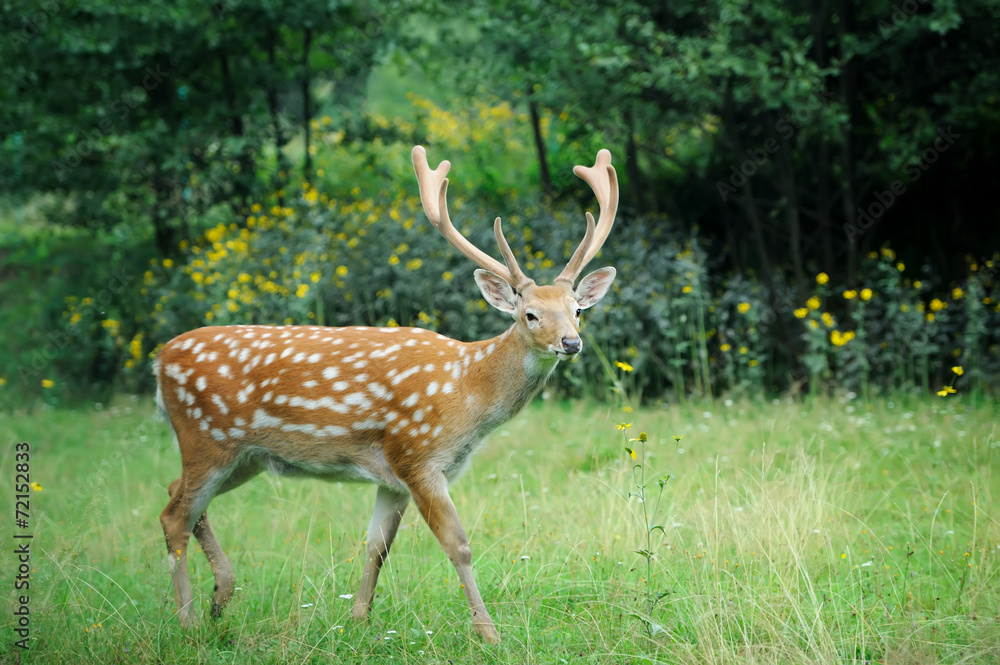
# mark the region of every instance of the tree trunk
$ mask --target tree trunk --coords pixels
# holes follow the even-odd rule
[[[287,142],[281,120],[280,103],[278,92],[273,83],[277,69],[277,54],[276,54],[278,35],[275,30],[269,30],[268,35],[268,62],[270,73],[267,91],[268,105],[272,123],[278,166],[274,181],[274,191],[279,192],[278,201],[279,206],[284,207],[285,203],[284,190],[290,168],[287,157],[283,151],[283,149]]]
[[[539,164],[541,187],[544,195],[549,198],[553,197],[554,192],[543,138],[540,127],[540,117],[537,102],[530,97],[530,87],[529,89],[529,102],[528,102],[530,118]]]
[[[303,39],[303,56],[302,65],[303,71],[301,83],[301,94],[302,94],[305,153],[304,171],[303,176],[306,183],[312,183],[312,161],[310,152],[311,142],[311,118],[312,111],[310,103],[310,77],[309,62],[312,38],[312,32],[310,28],[305,28]]]
[[[855,63],[849,57],[845,45],[850,33],[850,19],[854,10],[849,0],[837,0],[838,13],[840,18],[838,25],[838,32],[841,69],[839,80],[840,99],[847,113],[847,124],[845,128],[841,155],[843,193],[841,197],[845,225],[854,224],[857,205],[855,186],[854,155],[854,136],[853,127],[857,104],[854,81],[856,73]],[[847,284],[851,287],[855,286],[857,281],[858,259],[856,237],[847,238],[848,267],[847,272]]]

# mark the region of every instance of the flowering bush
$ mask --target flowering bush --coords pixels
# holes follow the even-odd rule
[[[91,307],[97,288],[84,287],[63,301],[59,323],[70,339],[52,365],[55,387],[85,385],[99,363],[101,384],[136,390],[151,389],[150,361],[160,345],[180,332],[199,326],[239,323],[422,326],[465,341],[499,334],[511,321],[486,306],[471,278],[475,267],[441,238],[422,214],[408,154],[414,141],[431,141],[433,160],[450,157],[458,161],[449,193],[451,214],[457,228],[484,251],[494,251],[491,220],[499,213],[522,268],[539,282],[551,282],[584,235],[583,209],[572,201],[545,205],[522,195],[532,178],[533,150],[524,119],[508,105],[477,102],[467,110],[448,112],[415,97],[416,121],[365,116],[377,138],[364,144],[323,117],[314,123],[316,182],[273,192],[234,217],[215,209],[191,224],[196,235],[180,243],[176,257],[151,260],[128,293],[108,307]],[[663,217],[631,217],[622,209],[610,238],[590,269],[612,264],[620,273],[607,300],[584,316],[583,334],[589,349],[580,360],[562,365],[554,385],[568,394],[603,394],[614,373],[608,358],[628,364],[625,390],[639,398],[732,392],[758,396],[779,386],[795,386],[795,374],[803,375],[812,390],[893,391],[915,387],[936,392],[952,364],[967,368],[963,386],[976,391],[994,385],[1000,372],[1000,314],[996,278],[1000,257],[969,258],[967,278],[956,284],[939,284],[907,267],[887,247],[863,260],[858,286],[838,285],[823,272],[804,299],[775,276],[772,297],[756,275],[726,275],[712,269],[704,241]],[[592,161],[595,147],[569,143],[554,158],[553,172],[570,173],[569,164]],[[585,185],[576,180],[573,190],[590,210],[597,206]],[[16,365],[0,369],[0,391],[10,391]],[[559,118],[545,118],[544,137],[558,131]],[[517,159],[496,160],[496,144]]]

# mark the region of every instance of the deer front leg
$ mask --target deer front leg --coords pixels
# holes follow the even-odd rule
[[[376,585],[381,568],[388,556],[389,550],[396,534],[404,512],[410,500],[410,495],[404,490],[395,490],[380,485],[377,490],[376,503],[367,532],[366,560],[360,586],[353,605],[352,614],[356,620],[366,619],[372,606]]]
[[[410,491],[419,510],[430,528],[456,569],[470,608],[475,631],[488,642],[495,643],[499,641],[499,635],[484,604],[473,575],[471,548],[453,502],[447,491],[447,482],[443,474],[432,479],[419,481],[409,484]]]

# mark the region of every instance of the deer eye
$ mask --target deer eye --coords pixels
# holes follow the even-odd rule
[[[526,320],[530,323],[534,323],[538,322],[538,318],[535,314],[531,312],[527,312],[526,315]]]
[[[578,308],[575,313],[576,317],[578,318],[581,316],[582,310]]]

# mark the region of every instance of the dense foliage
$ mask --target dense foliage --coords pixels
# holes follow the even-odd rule
[[[0,23],[7,72],[0,84],[0,197],[1,392],[4,402],[40,394],[50,401],[101,390],[149,388],[148,358],[164,340],[196,325],[237,322],[422,325],[465,340],[496,333],[507,323],[481,300],[471,280],[472,267],[431,230],[420,210],[407,152],[414,143],[428,144],[431,161],[453,160],[453,217],[481,248],[493,249],[488,220],[502,214],[521,261],[535,277],[552,277],[583,234],[582,209],[596,205],[570,166],[591,161],[598,147],[611,147],[622,183],[620,219],[599,261],[620,269],[614,292],[585,323],[594,355],[563,368],[558,387],[576,393],[603,385],[615,360],[639,369],[629,378],[646,397],[783,390],[939,390],[956,365],[968,370],[958,387],[990,388],[998,378],[998,207],[986,196],[996,158],[1000,60],[994,3],[715,2],[603,3],[468,2],[459,9],[441,3],[299,3],[260,0],[216,3],[8,3]]]

